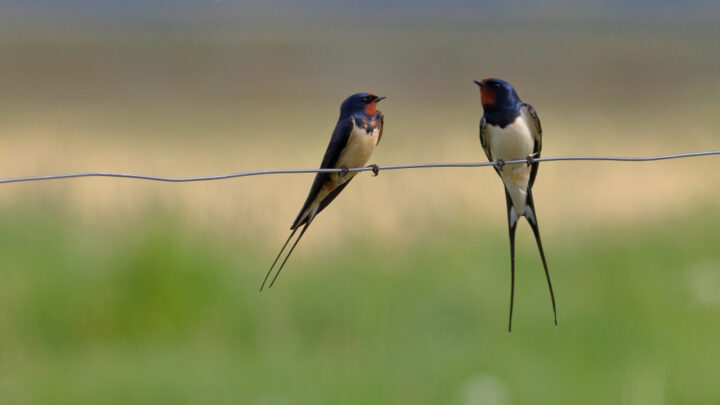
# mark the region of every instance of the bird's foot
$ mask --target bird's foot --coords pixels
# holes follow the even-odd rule
[[[373,176],[377,176],[379,173],[380,168],[379,167],[377,164],[372,164],[368,166],[368,167],[372,168]]]
[[[495,165],[498,170],[498,171],[502,171],[504,166],[505,166],[505,161],[501,159],[497,159]]]
[[[348,175],[349,171],[348,167],[344,165],[340,167],[341,172],[339,174],[340,177],[344,177]]]
[[[536,154],[534,153],[529,155],[528,155],[526,159],[527,165],[528,167],[533,165],[534,163],[535,156]]]

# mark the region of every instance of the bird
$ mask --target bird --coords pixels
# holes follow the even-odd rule
[[[522,102],[513,86],[506,81],[495,78],[488,78],[474,81],[479,87],[483,112],[479,127],[481,145],[489,161],[496,162],[494,168],[504,183],[509,230],[511,263],[511,286],[508,331],[512,331],[515,275],[515,232],[519,217],[525,217],[533,231],[541,257],[551,298],[555,325],[557,325],[557,313],[554,293],[542,244],[532,192],[532,188],[536,178],[539,163],[534,160],[540,156],[542,141],[542,128],[537,112],[531,105]],[[509,160],[526,160],[526,163],[504,164]]]
[[[262,291],[280,257],[297,231],[302,228],[298,237],[291,247],[271,281],[268,288],[272,287],[296,246],[318,213],[328,206],[353,179],[357,172],[350,172],[349,168],[364,167],[382,137],[384,120],[384,115],[377,108],[377,103],[386,98],[369,93],[356,93],[344,100],[340,108],[340,115],[319,168],[332,168],[341,169],[340,172],[325,173],[320,172],[316,175],[306,199],[290,228],[291,233],[267,272],[259,291]],[[376,177],[380,168],[373,163],[372,170]]]

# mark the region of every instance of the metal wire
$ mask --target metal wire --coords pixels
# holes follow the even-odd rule
[[[135,179],[166,182],[188,182],[211,181],[251,176],[275,174],[324,173],[340,173],[343,169],[276,169],[272,170],[259,170],[217,175],[193,177],[167,177],[124,173],[102,172],[103,171],[19,177],[0,179],[0,184],[47,180],[66,179],[88,177],[110,177]],[[705,151],[643,157],[582,156],[567,156],[535,158],[534,162],[577,161],[606,161],[629,162],[642,162],[714,155],[720,155],[720,149],[719,150]],[[378,166],[379,171],[424,168],[459,168],[496,166],[498,162],[471,162],[467,163],[426,163]],[[348,168],[350,172],[372,171],[374,167]],[[525,159],[505,161],[504,164],[527,163]]]

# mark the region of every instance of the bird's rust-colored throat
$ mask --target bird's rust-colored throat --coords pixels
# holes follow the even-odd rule
[[[374,100],[365,106],[364,110],[366,115],[370,116],[374,116],[376,114],[376,110],[377,104],[379,100]],[[369,95],[377,99],[377,96],[373,94]]]
[[[496,98],[496,91],[488,87],[480,87],[481,98],[481,102],[483,106],[487,106],[495,104]]]

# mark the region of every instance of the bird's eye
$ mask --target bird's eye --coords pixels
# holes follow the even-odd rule
[[[364,103],[368,103],[370,100],[371,99],[367,96],[362,99],[362,100]]]

